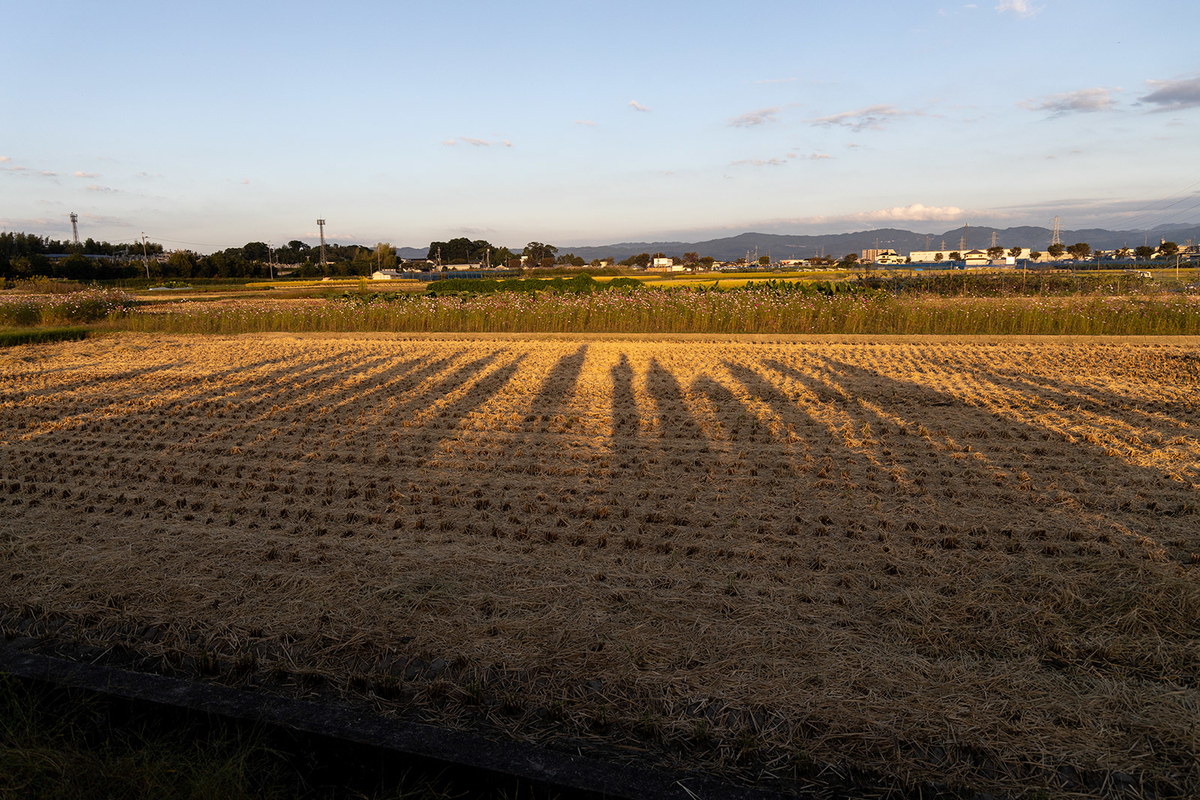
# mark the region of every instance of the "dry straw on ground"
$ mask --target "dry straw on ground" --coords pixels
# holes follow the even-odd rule
[[[124,335],[18,349],[0,354],[0,604],[6,634],[72,642],[81,657],[113,657],[230,682],[338,695],[382,710],[534,739],[620,744],[664,761],[806,780],[837,764],[910,785],[930,781],[1012,794],[1039,787],[1108,796],[1200,793],[1200,627],[1200,347],[1185,343],[676,341],[286,336],[209,338]]]

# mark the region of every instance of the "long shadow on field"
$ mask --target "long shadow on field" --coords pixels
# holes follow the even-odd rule
[[[419,411],[431,408],[439,403],[448,395],[452,394],[463,387],[504,353],[504,351],[496,351],[453,369],[449,374],[421,393],[412,395],[395,408],[392,413],[400,417],[410,416]],[[432,374],[421,370],[427,375]],[[443,415],[447,411],[443,408]],[[415,388],[416,384],[410,384]]]
[[[322,415],[330,417],[337,423],[345,421],[357,426],[360,422],[347,416],[348,407],[368,406],[381,397],[388,398],[416,385],[429,376],[437,374],[461,355],[461,351],[431,362],[420,357],[406,360],[398,360],[385,369],[370,375],[343,375],[337,383],[321,392]]]
[[[470,389],[457,400],[441,408],[439,416],[441,424],[425,428],[436,432],[431,436],[427,434],[408,449],[407,455],[422,466],[435,457],[441,444],[456,435],[462,424],[471,413],[484,405],[503,390],[516,373],[527,356],[520,354],[510,362],[493,370],[479,379]],[[495,359],[498,355],[474,363],[487,362]]]
[[[136,380],[168,369],[191,366],[193,362],[176,361],[128,371],[56,385],[46,391],[31,391],[22,395],[10,394],[9,398],[18,403],[31,398],[44,397],[57,397],[84,387],[95,390],[110,384],[120,384]],[[280,363],[284,358],[265,359],[247,364],[239,364],[216,373],[202,373],[194,372],[178,376],[177,385],[190,385],[201,384],[239,374],[269,364]]]
[[[521,431],[505,444],[505,449],[511,454],[521,453],[534,456],[527,469],[534,472],[547,472],[546,465],[559,450],[558,443],[564,435],[565,426],[554,419],[574,396],[580,375],[587,356],[587,345],[582,345],[574,353],[561,357],[546,375],[524,414],[524,422]]]
[[[1183,417],[1187,414],[1176,405],[1162,402],[1154,402],[1110,392],[1091,386],[1060,382],[1050,385],[1044,376],[1031,375],[1022,371],[1008,375],[985,372],[984,377],[991,382],[1025,393],[1033,392],[1040,398],[1067,407],[1077,407],[1093,413],[1119,415],[1135,420],[1133,424],[1147,429],[1168,439],[1192,430],[1186,419],[1170,416],[1163,418],[1168,414]]]
[[[715,408],[720,409],[723,418],[733,423],[726,426],[729,447],[735,462],[744,463],[750,468],[752,476],[766,479],[766,475],[771,475],[777,466],[774,456],[778,455],[780,443],[773,438],[768,427],[761,424],[754,412],[743,403],[731,389],[707,375],[702,375],[693,380],[690,390],[708,398]],[[795,469],[788,471],[794,475]]]
[[[260,430],[265,425],[288,432],[304,431],[304,447],[308,450],[335,445],[339,439],[354,438],[361,435],[362,419],[344,409],[349,404],[369,404],[374,396],[386,390],[390,384],[404,379],[417,372],[416,367],[422,363],[421,357],[399,361],[367,380],[356,380],[357,370],[352,374],[347,370],[325,375],[312,384],[289,387],[288,396],[271,398],[280,401],[250,419],[238,421],[206,436],[205,440],[222,439],[240,432]],[[306,410],[313,411],[314,421],[289,421],[283,414]],[[388,356],[364,362],[366,371],[396,357]],[[423,369],[436,371],[449,362],[449,358],[426,365]],[[360,387],[368,383],[374,387],[366,391]],[[241,449],[252,448],[254,444],[245,444]]]
[[[1027,491],[1004,495],[1022,510],[1035,503],[1053,517],[1058,517],[1065,528],[1097,529],[1102,522],[1115,522],[1160,543],[1180,536],[1190,540],[1192,550],[1200,545],[1200,539],[1195,532],[1196,514],[1180,513],[1187,503],[1194,508],[1200,494],[1162,475],[1159,471],[1135,466],[1107,455],[1102,449],[1083,442],[1048,448],[1034,444],[1022,445],[1015,454],[1010,443],[999,445],[990,442],[980,443],[979,452],[985,459],[965,461],[967,467],[997,475],[1004,463],[1013,462],[1028,452],[1038,456],[1038,461],[1019,465],[1041,474],[1044,486],[1031,485]],[[826,359],[827,371],[848,386],[882,382],[878,402],[886,409],[891,397],[912,399],[915,403],[887,409],[899,417],[909,415],[905,422],[909,427],[947,430],[943,440],[961,442],[995,421],[992,411],[968,405],[952,395],[913,382],[898,380],[864,368],[833,359]],[[919,459],[925,471],[943,470],[960,473],[964,463],[926,437],[909,437],[910,445],[919,442],[926,452]],[[1054,482],[1062,476],[1096,473],[1097,466],[1110,485],[1111,495],[1099,491],[1077,492],[1065,498]],[[1011,419],[1007,422],[1034,442],[1042,441],[1043,428]],[[779,362],[766,362],[769,367],[811,386],[815,379]],[[876,419],[881,429],[893,423],[860,404],[856,404],[859,418]],[[1157,497],[1155,509],[1147,509],[1147,500],[1139,494],[1142,488],[1151,488]],[[916,409],[927,409],[919,418],[911,414]],[[953,407],[955,414],[940,412],[945,407]]]
[[[661,366],[657,359],[651,359],[647,374],[647,389],[656,407],[659,420],[659,440],[663,442],[669,439],[684,440],[685,444],[706,440],[700,426],[693,418],[685,403],[682,387],[672,373]]]
[[[617,469],[626,470],[633,466],[638,459],[635,450],[638,437],[639,418],[633,384],[634,373],[626,354],[622,353],[618,361],[610,370],[613,386],[611,406],[612,424],[612,450],[616,455]]]
[[[531,404],[529,414],[534,416],[533,422],[541,433],[547,432],[550,419],[561,408],[566,405],[575,392],[575,388],[587,355],[587,345],[585,344],[572,354],[559,359],[548,374]]]

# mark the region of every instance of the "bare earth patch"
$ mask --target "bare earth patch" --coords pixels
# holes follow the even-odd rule
[[[0,620],[7,638],[31,637],[96,660],[118,654],[141,667],[370,705],[374,710],[549,742],[599,743],[634,756],[768,779],[816,780],[830,766],[867,770],[895,784],[933,783],[1015,794],[1040,786],[1108,796],[1200,795],[1200,344],[1169,342],[701,340],[255,336],[216,338],[120,335],[79,342],[17,348],[0,354]]]

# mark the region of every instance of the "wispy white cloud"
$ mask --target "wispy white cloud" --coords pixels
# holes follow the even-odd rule
[[[1050,95],[1039,100],[1029,99],[1019,103],[1020,107],[1036,111],[1045,111],[1056,117],[1077,113],[1087,113],[1113,110],[1115,102],[1111,92],[1121,91],[1119,87],[1115,90],[1103,87],[1096,87],[1073,92]]]
[[[892,120],[910,116],[927,116],[923,111],[906,111],[889,104],[879,104],[852,111],[848,111],[809,120],[811,124],[818,126],[843,126],[857,132],[869,129],[874,130],[881,130],[884,123]]]
[[[160,173],[154,174],[148,173],[143,171],[143,172],[136,173],[135,178],[144,179],[149,179],[162,178],[165,176]]]
[[[744,159],[731,162],[732,166],[781,166],[786,164],[787,160],[776,158],[768,159]]]
[[[1035,6],[1028,0],[1002,0],[994,9],[999,13],[1011,12],[1021,17],[1030,17],[1035,15],[1041,11],[1041,6]]]
[[[796,77],[790,77],[788,78],[765,79],[753,81],[754,84],[771,84],[795,82],[800,79]]]
[[[575,120],[575,125],[586,126],[595,126],[598,124],[592,120]]]
[[[778,121],[776,115],[783,108],[777,106],[760,109],[755,111],[746,112],[731,119],[729,124],[735,127],[751,127],[771,123]]]
[[[89,173],[81,171],[75,171],[73,174],[74,177],[80,178],[84,178],[93,179],[100,176],[96,173]]]
[[[37,170],[18,164],[13,164],[10,166],[0,166],[0,171],[8,172],[18,174],[56,179],[59,177],[60,173],[47,170]],[[11,164],[11,157],[1,157],[0,163],[4,163]],[[57,183],[57,179],[53,182]]]
[[[1139,98],[1139,102],[1156,106],[1154,112],[1176,111],[1200,107],[1200,78],[1179,80],[1147,80],[1147,84],[1154,89],[1151,93]]]
[[[627,105],[636,111],[641,112],[650,112],[651,108],[643,105],[635,100],[631,100]]]
[[[945,221],[958,219],[962,217],[965,212],[961,209],[953,206],[939,207],[931,207],[920,204],[912,204],[907,206],[882,209],[850,215],[845,218],[852,221],[871,222],[914,221]]]
[[[97,224],[110,226],[131,227],[128,221],[123,218],[83,212],[79,214],[81,218]]]
[[[513,143],[509,139],[497,140],[490,140],[472,137],[460,136],[455,139],[442,140],[442,144],[448,146],[454,146],[460,141],[476,147],[490,147],[493,145],[500,145],[509,148],[514,147]]]

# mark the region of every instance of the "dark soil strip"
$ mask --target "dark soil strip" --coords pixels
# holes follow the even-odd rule
[[[55,328],[0,330],[0,347],[8,347],[29,344],[79,340],[86,339],[90,334],[90,329],[83,327],[70,327],[68,328]]]
[[[575,756],[520,743],[494,741],[474,734],[388,719],[350,709],[260,694],[233,688],[68,661],[22,651],[0,641],[0,670],[39,691],[68,690],[92,694],[111,706],[123,706],[130,718],[196,723],[198,719],[213,727],[253,729],[270,737],[272,748],[282,748],[301,756],[325,786],[369,783],[380,787],[416,773],[435,777],[452,774],[456,786],[489,793],[497,787],[518,786],[526,796],[682,800],[767,800],[800,795],[786,795],[730,784],[699,775],[674,774]]]

